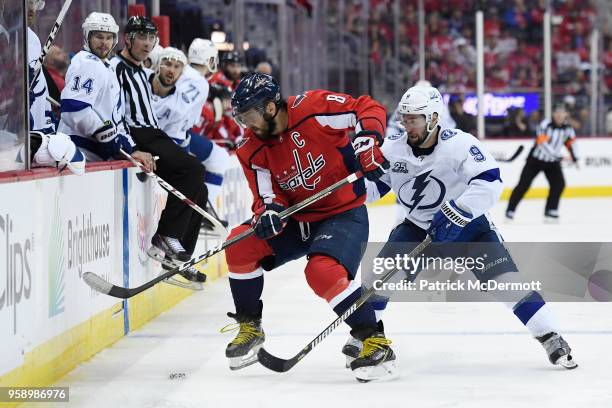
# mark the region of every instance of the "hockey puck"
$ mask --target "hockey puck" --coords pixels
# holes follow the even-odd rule
[[[169,379],[172,380],[181,380],[186,378],[187,377],[185,373],[170,373],[169,375]]]

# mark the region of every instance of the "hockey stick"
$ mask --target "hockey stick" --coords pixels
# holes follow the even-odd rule
[[[250,228],[238,235],[212,248],[205,253],[188,261],[177,268],[168,271],[164,273],[136,288],[127,288],[114,285],[108,282],[98,275],[91,272],[85,272],[82,279],[93,289],[101,293],[111,296],[124,299],[132,297],[168,278],[179,273],[221,251],[233,244],[246,238],[254,234],[254,230]],[[335,183],[295,205],[283,211],[279,214],[281,219],[285,219],[315,202],[329,195],[345,185],[352,183],[359,179],[363,174],[358,171]]]
[[[502,158],[497,158],[495,159],[499,162],[511,162],[515,160],[522,152],[524,150],[524,146],[522,145],[520,145],[517,149],[513,155],[506,159]]]
[[[30,90],[34,83],[40,73],[41,68],[45,58],[61,26],[69,8],[73,0],[66,0],[60,11],[56,20],[44,45],[41,50],[41,54],[35,64],[33,68],[34,72],[33,79],[30,84]]]
[[[275,356],[267,352],[263,347],[258,350],[258,359],[261,364],[272,371],[279,372],[284,372],[288,371],[293,367],[325,338],[361,306],[369,300],[375,293],[375,289],[372,287],[364,291],[361,297],[350,306],[342,315],[337,318],[329,325],[316,337],[299,352],[293,357],[289,359],[283,359]],[[431,242],[431,237],[428,235],[424,241],[423,241],[408,254],[408,257],[413,258],[419,255]],[[395,269],[386,273],[379,281],[384,284],[400,270]]]
[[[120,148],[120,152],[135,165],[150,177],[155,180],[165,189],[177,197],[186,204],[204,217],[213,224],[214,227],[213,232],[221,237],[225,237],[229,234],[227,230],[220,222],[205,211],[195,203],[160,177],[154,173],[147,170],[141,163],[137,161],[129,154]]]

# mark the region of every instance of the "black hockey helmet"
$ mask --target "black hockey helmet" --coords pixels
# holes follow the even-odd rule
[[[156,35],[158,34],[158,29],[152,21],[146,17],[142,16],[133,16],[129,18],[129,19],[125,27],[125,33],[127,34],[139,32],[148,33]]]
[[[242,64],[243,62],[242,56],[241,56],[239,52],[235,51],[225,53],[221,58],[221,62],[220,60],[221,65],[224,65],[232,63]]]
[[[231,102],[235,117],[238,114],[243,113],[253,108],[263,107],[265,103],[270,101],[279,106],[281,102],[281,98],[280,87],[277,81],[271,76],[254,72],[246,75],[240,82],[233,94]]]

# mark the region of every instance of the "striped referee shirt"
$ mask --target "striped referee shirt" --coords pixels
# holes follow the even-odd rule
[[[119,83],[123,90],[123,101],[125,108],[125,117],[128,127],[143,128],[159,128],[158,121],[152,105],[152,91],[148,77],[154,72],[140,65],[135,65],[119,54],[117,54],[110,62],[114,66]]]
[[[539,126],[537,131],[536,142],[531,154],[536,159],[547,162],[553,162],[562,160],[561,151],[564,144],[575,162],[578,159],[576,145],[574,144],[576,137],[574,129],[568,124],[563,124],[559,126],[555,125],[553,121],[548,120],[544,120]]]

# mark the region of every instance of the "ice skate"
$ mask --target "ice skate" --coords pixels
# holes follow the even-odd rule
[[[363,347],[363,342],[356,338],[350,335],[342,349],[342,354],[344,354],[346,359],[346,368],[350,368],[352,362],[357,358],[358,358],[361,351]]]
[[[559,214],[558,210],[546,210],[545,213],[544,218],[544,222],[548,224],[558,224],[559,222]]]
[[[199,237],[219,238],[223,238],[223,236],[215,232],[215,227],[210,220],[204,217],[203,216],[202,221],[201,228],[199,232]],[[228,221],[220,219],[215,217],[223,226],[227,228],[229,224]]]
[[[554,332],[549,333],[537,338],[544,348],[548,356],[551,363],[555,365],[560,365],[567,369],[573,369],[578,367],[571,355],[571,349],[566,341],[558,334]]]
[[[166,279],[162,282],[183,288],[193,290],[203,290],[203,284],[207,278],[205,274],[197,270],[196,266],[192,266],[187,269],[179,273],[184,279],[180,279],[176,275]],[[165,273],[165,271],[180,267],[183,262],[172,259],[159,248],[154,245],[147,251],[148,256],[161,263],[164,270],[160,273]],[[188,260],[190,255],[187,255]]]
[[[232,313],[227,313],[229,317],[236,319],[237,324],[225,326],[221,331],[223,333],[231,331],[238,330],[238,335],[226,346],[226,356],[229,360],[230,370],[238,370],[256,363],[258,360],[257,353],[262,346],[265,340],[265,334],[261,325],[261,318],[254,318]]]
[[[376,332],[363,341],[363,348],[356,359],[351,362],[350,366],[358,381],[362,382],[377,381],[388,381],[396,378],[400,375],[396,363],[396,357],[393,351],[390,347],[391,341],[385,338],[384,334],[380,332]]]
[[[166,256],[173,260],[184,262],[188,261],[190,257],[178,239],[161,235],[157,233],[152,237],[151,242],[152,246],[147,250],[147,254],[151,257],[158,260],[162,259]]]

